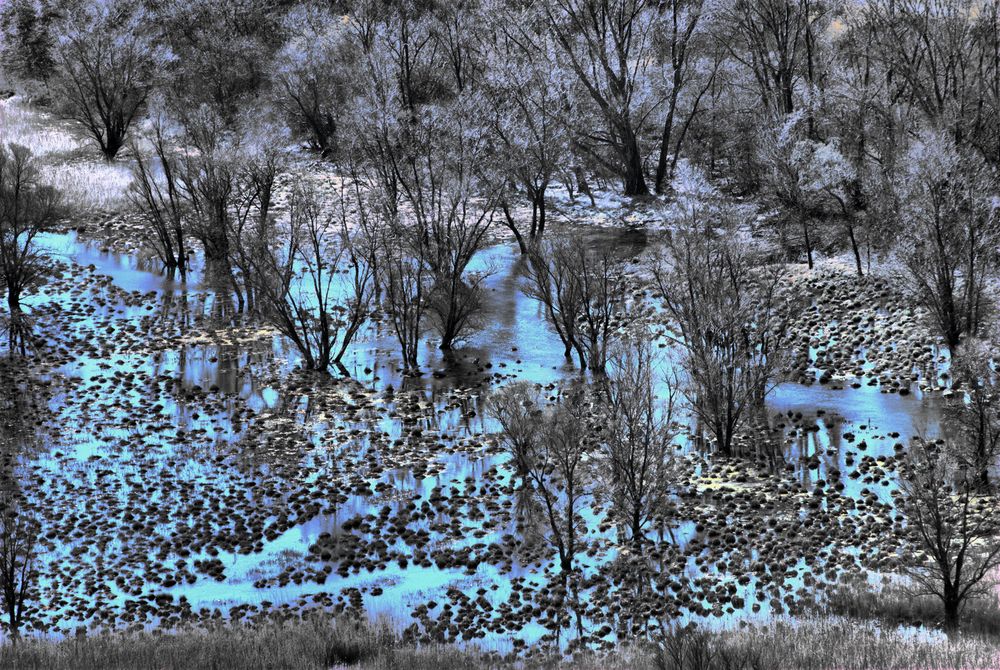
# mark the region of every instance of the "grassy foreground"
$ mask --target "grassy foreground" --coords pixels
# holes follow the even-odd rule
[[[908,635],[898,630],[839,619],[818,619],[792,625],[781,622],[765,627],[751,627],[719,633],[685,630],[673,632],[661,641],[621,648],[606,654],[590,654],[568,658],[538,656],[515,661],[499,654],[450,646],[415,647],[404,643],[389,627],[315,617],[291,622],[233,626],[171,634],[110,634],[59,640],[30,639],[0,648],[0,667],[28,670],[195,669],[323,669],[340,668],[428,670],[474,670],[482,668],[546,668],[684,670],[780,670],[941,669],[983,669],[1000,667],[1000,645],[974,636],[950,642],[938,634]]]

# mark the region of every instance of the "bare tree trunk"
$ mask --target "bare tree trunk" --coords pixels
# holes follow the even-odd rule
[[[532,189],[532,205],[533,209],[532,222],[530,233],[530,239],[534,241],[541,238],[544,233],[546,222],[545,185],[537,189]]]
[[[808,220],[804,213],[800,211],[800,218],[804,236],[804,242],[806,249],[808,267],[810,270],[814,268],[811,242],[809,234],[809,227]]]
[[[944,616],[943,627],[950,639],[959,633],[960,619],[959,613],[960,605],[957,587],[949,585],[945,585],[943,602],[944,608]]]
[[[519,230],[511,213],[507,202],[503,201],[501,204],[501,208],[504,214],[504,220],[506,225],[513,233],[518,244],[521,255],[523,256],[528,254],[528,248],[523,236]]]
[[[631,196],[642,196],[650,194],[643,173],[642,156],[633,130],[628,129],[623,132],[622,143],[622,157],[624,164],[624,194]]]
[[[855,258],[857,272],[859,277],[863,277],[863,273],[861,256],[853,225],[848,224],[847,228],[850,241],[852,246],[852,250]]]
[[[663,185],[667,175],[668,157],[670,146],[670,140],[679,91],[678,82],[679,77],[675,74],[674,81],[674,86],[671,92],[670,100],[666,117],[661,137],[661,142],[655,179],[655,190],[658,195],[664,193]]]

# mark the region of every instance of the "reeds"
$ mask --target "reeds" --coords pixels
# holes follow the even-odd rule
[[[75,212],[96,210],[109,211],[117,210],[126,203],[127,189],[132,180],[131,170],[127,164],[117,163],[102,162],[77,162],[43,166],[41,171],[42,179],[45,183],[54,187],[62,194],[63,200]]]
[[[368,670],[472,670],[515,667],[530,670],[534,668],[596,670],[952,670],[994,669],[1000,666],[1000,648],[992,640],[971,636],[950,640],[941,633],[890,628],[841,618],[778,621],[768,624],[715,632],[686,628],[674,631],[656,642],[635,641],[607,653],[588,652],[568,659],[553,651],[517,659],[495,652],[441,645],[418,647],[405,643],[388,623],[362,623],[318,615],[301,619],[221,626],[207,630],[187,630],[168,634],[152,632],[106,634],[63,639],[29,639],[0,648],[0,667],[28,670],[192,670],[201,668],[254,670],[356,668]]]
[[[78,136],[67,127],[52,117],[29,106],[20,98],[16,96],[0,101],[0,143],[16,143],[29,147],[35,156],[57,156],[64,158],[79,151],[83,144]]]
[[[908,626],[935,628],[941,625],[943,617],[943,608],[939,598],[929,595],[914,595],[899,583],[890,583],[880,588],[872,588],[863,583],[846,583],[828,593],[819,609],[820,614],[840,616],[863,621],[878,621],[887,627]],[[994,598],[968,599],[961,615],[961,629],[963,633],[981,637],[991,637],[1000,640],[1000,603]]]
[[[949,639],[941,633],[882,627],[875,623],[833,618],[776,622],[772,625],[752,626],[737,630],[713,633],[689,630],[676,631],[659,643],[653,666],[658,670],[755,670],[762,669],[791,670],[985,670],[1000,667],[1000,649],[994,641],[972,636]]]
[[[133,179],[129,164],[123,161],[109,163],[100,158],[89,139],[80,136],[73,128],[46,113],[31,107],[17,97],[0,101],[0,144],[13,143],[28,147],[39,160],[41,167],[41,178],[43,182],[56,188],[62,193],[65,204],[74,212],[109,211],[117,210],[126,203],[127,188]]]

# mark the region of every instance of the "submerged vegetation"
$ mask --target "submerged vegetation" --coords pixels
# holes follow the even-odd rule
[[[1000,287],[1000,3],[963,0],[833,2],[806,0],[661,0],[419,1],[13,0],[0,4],[0,576],[0,668],[538,667],[757,670],[763,668],[994,668],[1000,666],[997,585],[1000,556],[997,298]]]

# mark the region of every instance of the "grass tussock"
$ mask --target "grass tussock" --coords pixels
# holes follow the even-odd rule
[[[677,631],[659,643],[654,656],[654,667],[659,670],[984,670],[1000,667],[1000,648],[995,642],[970,635],[952,640],[940,633],[909,631],[897,628],[883,628],[871,622],[864,623],[843,619],[826,618],[793,623],[777,622],[768,626],[751,626],[738,630],[715,633],[692,630]]]
[[[60,123],[49,115],[31,107],[18,96],[0,100],[0,143],[16,143],[29,147],[35,156],[65,159],[77,154],[84,149],[82,140],[64,124]]]
[[[127,202],[127,190],[132,178],[129,163],[122,161],[109,163],[100,158],[90,141],[79,136],[75,129],[45,113],[29,106],[16,96],[0,102],[0,144],[13,143],[28,147],[41,162],[42,181],[58,189],[63,195],[64,202],[75,212],[116,211]]]
[[[848,584],[829,592],[822,606],[821,613],[864,621],[876,620],[889,627],[904,626],[938,628],[942,625],[943,613],[940,598],[928,595],[912,595],[902,585],[891,583],[879,589],[871,589],[865,584]],[[961,628],[965,633],[980,637],[989,637],[1000,639],[1000,602],[995,598],[969,599],[961,616]]]
[[[132,179],[130,166],[120,163],[92,162],[76,163],[43,166],[42,177],[45,182],[59,190],[65,202],[76,211],[91,211],[95,210],[112,211],[120,209],[127,201],[127,191]]]
[[[473,670],[497,668],[607,670],[908,670],[983,669],[1000,667],[1000,649],[989,641],[971,635],[953,641],[938,633],[911,633],[843,619],[828,619],[748,627],[725,632],[707,632],[689,628],[678,630],[657,642],[632,645],[605,654],[587,653],[567,659],[556,654],[540,654],[516,660],[498,653],[451,646],[416,647],[403,642],[390,626],[311,617],[301,620],[230,626],[171,634],[152,633],[110,634],[61,640],[30,639],[0,648],[0,668],[31,670],[155,670],[232,669],[251,670],[357,668],[363,670]]]

